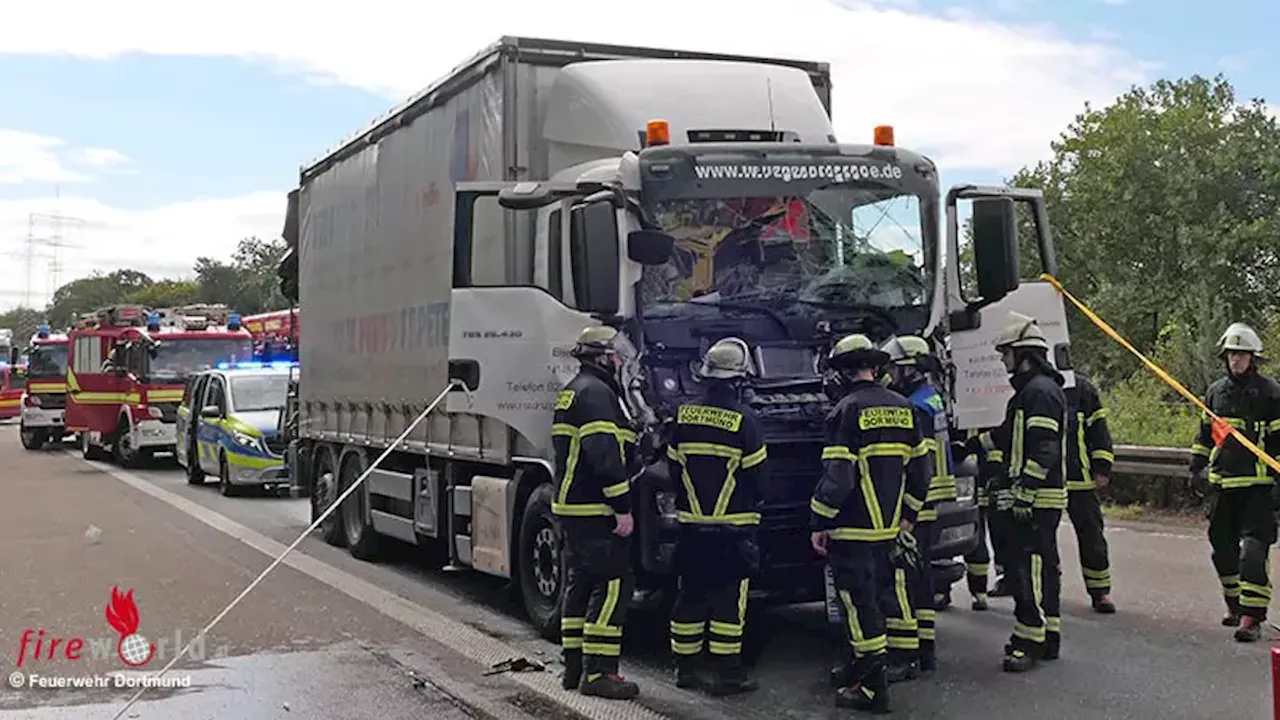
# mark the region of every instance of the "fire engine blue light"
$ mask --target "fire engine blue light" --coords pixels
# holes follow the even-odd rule
[[[40,324],[37,329],[37,334],[41,337],[47,337],[51,332],[51,327],[47,324]]]
[[[239,330],[241,326],[241,319],[239,313],[231,313],[228,317],[227,325],[229,330]]]
[[[155,331],[160,329],[160,324],[161,322],[159,312],[152,311],[147,316],[146,321],[147,329],[151,331]]]
[[[232,363],[225,362],[221,362],[216,365],[216,369],[223,370],[230,369]]]

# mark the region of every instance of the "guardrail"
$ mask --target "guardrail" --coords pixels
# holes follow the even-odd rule
[[[1190,449],[1125,445],[1117,445],[1113,449],[1115,456],[1112,474],[1170,477],[1175,478],[1187,478],[1189,474]]]

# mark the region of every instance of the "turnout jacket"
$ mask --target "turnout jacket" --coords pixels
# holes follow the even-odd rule
[[[817,531],[829,531],[832,540],[871,543],[892,541],[897,538],[901,519],[915,522],[927,494],[929,479],[925,448],[912,406],[905,397],[875,382],[860,380],[852,384],[849,392],[828,415],[822,474],[810,502],[811,528]]]
[[[992,434],[993,444],[1003,452],[1003,461],[1000,476],[994,479],[992,497],[998,510],[1009,509],[1017,496],[1032,503],[1035,509],[1060,510],[1067,506],[1067,491],[1065,485],[1065,438],[1067,402],[1062,387],[1063,377],[1052,367],[1038,367],[1015,375],[1010,379],[1016,393],[1008,402],[1004,421]]]
[[[553,514],[564,517],[607,517],[630,512],[629,471],[637,461],[636,446],[637,436],[631,426],[631,419],[623,403],[617,381],[603,369],[585,363],[579,372],[557,396],[552,429],[552,440],[556,461],[557,490],[552,506]]]
[[[939,515],[938,506],[941,502],[957,500],[957,488],[953,467],[949,420],[942,397],[929,382],[925,381],[911,389],[908,398],[913,408],[916,426],[922,436],[921,447],[929,479],[928,488],[923,507],[918,514],[918,523],[936,521]]]
[[[1068,406],[1067,415],[1068,419],[1066,465],[1067,490],[1072,491],[1091,490],[1095,488],[1094,473],[1109,475],[1114,461],[1112,441],[1107,422],[1107,410],[1103,407],[1098,391],[1089,379],[1077,371],[1075,386],[1064,390]]]
[[[1272,456],[1280,455],[1280,385],[1270,377],[1251,371],[1243,376],[1228,376],[1215,381],[1206,392],[1205,403],[1213,412],[1241,432],[1251,441]],[[1214,442],[1211,420],[1206,414],[1201,421],[1198,434],[1192,446],[1191,469],[1194,475],[1208,465],[1210,485],[1224,489],[1273,484],[1275,472],[1233,437],[1228,436],[1219,448]]]
[[[976,501],[979,508],[986,508],[990,506],[990,496],[993,491],[992,486],[1001,475],[1003,469],[1004,453],[995,443],[995,428],[973,428],[966,431],[964,443],[958,446],[956,454],[957,461],[976,453],[978,464],[978,476],[976,480]]]
[[[671,478],[676,486],[678,523],[691,525],[729,527],[759,526],[767,453],[758,419],[739,399],[736,392],[726,386],[713,384],[698,402],[679,405],[670,434],[667,455]]]

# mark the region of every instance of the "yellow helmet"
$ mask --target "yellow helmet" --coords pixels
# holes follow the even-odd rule
[[[869,337],[863,334],[851,334],[842,338],[833,345],[828,356],[828,364],[835,368],[879,367],[887,363],[890,355],[876,347]]]
[[[619,333],[617,329],[609,326],[599,325],[585,328],[579,335],[572,353],[575,357],[590,357],[617,351],[616,343]]]
[[[704,356],[700,372],[703,377],[718,379],[729,379],[745,377],[750,371],[750,351],[746,342],[736,337],[728,337],[718,341],[709,348]]]
[[[912,335],[893,337],[880,348],[887,353],[890,362],[900,365],[914,365],[919,358],[928,357],[931,353],[931,349],[927,341],[918,336]]]
[[[996,349],[1001,351],[1007,348],[1035,348],[1049,351],[1049,343],[1043,331],[1033,317],[1011,311],[1007,317],[1005,325],[995,344]]]
[[[1218,340],[1218,353],[1220,357],[1230,351],[1245,352],[1260,356],[1263,350],[1262,340],[1253,328],[1242,322],[1231,323]]]

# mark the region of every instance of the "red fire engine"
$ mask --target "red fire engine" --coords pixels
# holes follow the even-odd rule
[[[9,364],[8,358],[0,359],[0,419],[8,419],[16,417],[20,414],[20,405],[25,385],[25,366]]]
[[[53,332],[47,324],[41,324],[25,350],[27,357],[27,383],[21,406],[20,439],[25,449],[40,450],[48,441],[61,442],[65,436],[66,378],[69,339],[66,334]]]
[[[68,398],[66,422],[69,431],[76,432],[85,459],[103,459],[109,450],[119,464],[133,467],[155,452],[173,452],[177,411],[188,375],[224,362],[237,362],[253,358],[252,335],[240,325],[240,317],[222,305],[198,305],[159,310],[134,305],[107,307],[88,316],[70,333],[71,347],[67,373]]]
[[[297,360],[297,353],[299,333],[298,309],[294,308],[269,312],[243,317],[243,325],[253,336],[255,343],[255,357],[261,361]]]

